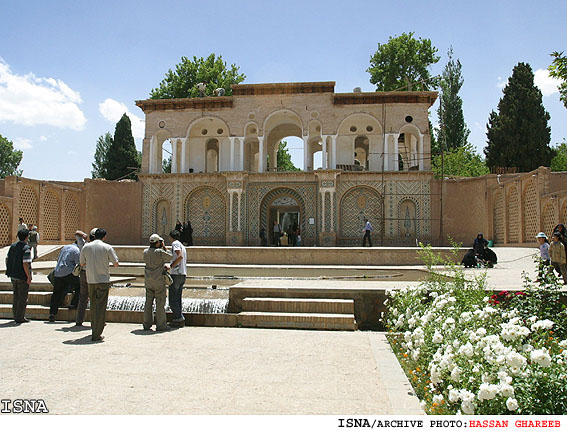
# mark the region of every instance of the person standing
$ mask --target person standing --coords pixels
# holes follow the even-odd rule
[[[362,246],[365,247],[366,246],[366,242],[368,239],[369,247],[372,247],[371,234],[373,232],[373,228],[367,218],[364,218],[365,226],[362,231],[364,233],[363,242]]]
[[[77,310],[75,322],[76,326],[83,326],[84,319],[85,313],[87,306],[89,297],[88,292],[88,285],[86,277],[86,271],[84,267],[81,267],[79,278],[79,283],[80,287],[79,294],[79,299],[77,305]],[[94,236],[90,234],[87,238],[87,234],[79,230],[75,232],[76,241],[81,251],[87,239],[90,242],[94,240]]]
[[[274,246],[281,246],[281,242],[280,238],[282,233],[282,228],[280,224],[276,221],[274,219],[273,226],[273,242]]]
[[[166,264],[171,261],[172,254],[166,250],[163,240],[158,234],[152,234],[149,239],[150,243],[149,248],[144,251],[144,260],[145,266],[144,277],[144,281],[146,292],[146,300],[144,310],[144,319],[143,326],[144,330],[150,330],[153,324],[153,304],[155,299],[156,307],[156,331],[164,331],[168,330],[165,308],[166,294],[166,285],[164,279],[164,270],[170,267]]]
[[[31,257],[31,249],[27,243],[29,232],[26,228],[18,231],[18,242],[11,245],[6,258],[6,276],[10,278],[13,290],[13,304],[12,309],[14,320],[17,324],[30,322],[25,316],[27,304],[29,288],[32,280]]]
[[[545,279],[545,275],[549,273],[550,263],[550,256],[549,252],[550,246],[547,236],[544,232],[540,232],[535,236],[539,244],[540,258],[538,268],[538,281],[542,281]]]
[[[171,247],[173,259],[170,266],[171,268],[170,272],[173,282],[169,287],[169,305],[173,313],[172,324],[178,327],[183,327],[185,323],[185,319],[182,313],[182,293],[187,274],[187,258],[186,249],[180,241],[180,233],[176,230],[170,231],[170,236],[173,241]]]
[[[50,303],[50,310],[49,321],[54,323],[59,308],[68,292],[73,292],[73,300],[72,298],[70,309],[75,308],[79,300],[79,294],[80,284],[78,276],[73,275],[73,271],[75,267],[80,261],[80,250],[76,240],[74,243],[64,246],[59,254],[57,263],[54,272],[54,288]]]
[[[192,238],[193,231],[191,223],[189,219],[187,219],[187,221],[183,227],[183,242],[188,246],[193,246],[193,236]]]
[[[268,245],[266,233],[266,230],[263,226],[260,231],[259,235],[261,242],[261,246],[266,246]]]
[[[549,251],[551,262],[551,264],[556,271],[562,276],[564,284],[567,284],[567,273],[566,256],[565,247],[561,241],[561,232],[554,232],[552,236],[552,241],[550,245]]]
[[[91,301],[90,311],[91,319],[92,341],[101,341],[105,338],[102,335],[105,323],[107,302],[110,285],[109,263],[116,267],[120,264],[114,250],[110,245],[103,242],[107,234],[105,230],[101,228],[95,228],[90,231],[95,240],[84,245],[80,254],[80,262],[81,266],[86,267],[86,273],[89,292],[89,296]]]
[[[17,231],[19,232],[21,230],[28,230],[28,227],[24,222],[22,217],[19,218],[19,223],[17,227]]]
[[[37,247],[39,242],[40,236],[39,232],[37,230],[37,226],[33,225],[29,233],[28,245],[29,245],[32,250],[33,248],[33,260],[37,259],[38,252],[37,251]]]

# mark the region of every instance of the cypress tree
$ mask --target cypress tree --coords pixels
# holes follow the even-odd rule
[[[514,67],[512,75],[503,91],[503,95],[498,104],[498,113],[491,111],[487,128],[487,146],[484,150],[487,165],[491,168],[496,167],[517,167],[521,173],[532,170],[540,166],[549,166],[554,151],[549,147],[550,139],[549,114],[545,109],[542,102],[542,92],[534,85],[534,76],[531,66],[526,63],[519,63]]]
[[[440,85],[441,89],[440,104],[438,109],[439,127],[437,136],[439,148],[445,151],[464,147],[467,143],[470,132],[465,123],[462,105],[462,100],[458,93],[463,85],[462,68],[460,61],[453,59],[453,52],[451,47],[448,52],[448,56],[449,60],[443,71]]]
[[[131,122],[128,116],[124,114],[116,125],[114,137],[112,144],[108,148],[106,172],[106,179],[110,180],[125,179],[123,178],[137,179],[137,173],[140,166],[137,151],[131,129]]]

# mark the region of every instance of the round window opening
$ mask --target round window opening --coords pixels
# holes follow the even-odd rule
[[[250,133],[255,134],[257,130],[255,129],[257,128],[251,128],[250,131]]]
[[[366,127],[366,129],[368,132],[372,132],[373,131],[373,127],[369,125],[369,126]]]
[[[160,128],[164,128],[166,124],[165,121],[160,121],[159,124],[158,124]]]
[[[203,134],[201,135],[205,135],[209,132],[208,131],[207,129],[202,129],[201,133]]]
[[[255,118],[255,114],[254,113],[250,113],[248,117],[250,118],[248,119],[254,119]]]
[[[351,126],[350,129],[351,132],[355,132],[357,131],[357,127],[355,126]]]
[[[221,135],[223,133],[223,129],[222,128],[218,128],[220,129],[217,129],[217,134]]]
[[[411,123],[413,121],[413,117],[411,116],[406,116],[405,119],[406,122]]]

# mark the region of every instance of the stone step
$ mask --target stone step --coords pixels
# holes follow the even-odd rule
[[[336,314],[314,313],[293,313],[271,312],[257,312],[247,311],[238,314],[238,321],[241,326],[246,327],[273,328],[306,329],[313,329],[355,331],[357,327],[354,314]]]
[[[254,311],[259,312],[263,311],[274,312],[301,313],[349,314],[354,314],[354,300],[350,299],[332,299],[310,298],[284,298],[262,297],[247,297],[242,300],[242,311]]]
[[[30,291],[28,294],[28,305],[36,305],[49,306],[51,300],[52,292]],[[12,304],[13,300],[13,292],[7,291],[0,291],[0,304]],[[69,305],[72,295],[67,293],[64,298],[62,306],[65,307]]]
[[[32,292],[48,292],[53,293],[53,286],[51,283],[47,282],[32,281],[29,291]],[[6,281],[0,280],[0,292],[9,292],[13,291],[12,285],[10,281]]]
[[[27,304],[25,316],[29,319],[36,320],[48,320],[49,316],[49,307],[41,305]],[[57,321],[74,321],[75,318],[76,310],[69,310],[66,308],[60,308],[57,314]],[[12,304],[0,304],[0,318],[13,319]]]

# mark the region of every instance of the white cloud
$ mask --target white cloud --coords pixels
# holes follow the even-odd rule
[[[539,69],[535,71],[534,81],[535,85],[539,88],[544,96],[549,96],[554,94],[558,92],[558,87],[562,80],[550,76],[548,69]]]
[[[11,72],[9,65],[0,58],[0,121],[7,121],[23,126],[47,125],[76,130],[82,130],[86,122],[86,118],[78,106],[82,101],[79,93],[73,90],[62,81],[51,78],[40,78],[31,73],[24,75],[18,75]]]
[[[20,150],[25,150],[30,149],[32,148],[31,141],[31,140],[26,138],[18,137],[13,140],[14,148]]]
[[[39,139],[42,143],[43,142],[47,141],[48,138],[47,137],[42,135],[42,137],[41,135]]]
[[[130,112],[125,104],[108,97],[105,101],[99,104],[99,111],[105,119],[113,123],[117,123],[125,112],[131,120],[132,130],[132,134],[134,138],[143,138],[145,133],[145,121],[141,118]]]

